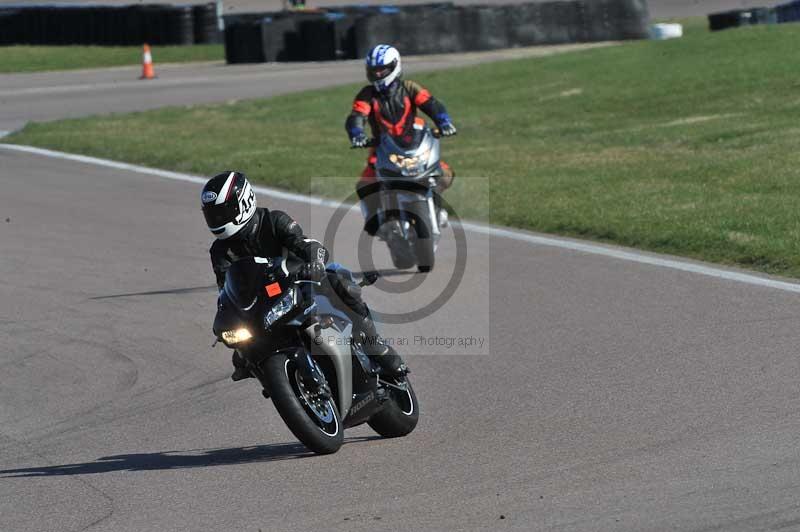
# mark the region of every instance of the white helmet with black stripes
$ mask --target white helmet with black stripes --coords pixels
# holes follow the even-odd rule
[[[402,72],[401,65],[401,58],[398,50],[392,46],[384,44],[380,44],[372,48],[368,53],[366,59],[366,73],[368,81],[379,91],[383,92],[389,88],[395,80],[399,78]]]
[[[202,210],[210,231],[219,239],[227,239],[238,233],[256,213],[256,197],[249,182],[244,174],[236,171],[226,171],[210,179],[203,188],[201,195]]]

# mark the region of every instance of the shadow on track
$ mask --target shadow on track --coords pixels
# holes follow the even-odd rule
[[[172,295],[189,293],[217,291],[217,285],[210,285],[208,286],[192,287],[186,288],[168,289],[162,290],[119,294],[103,296],[97,296],[89,298],[91,300],[98,300],[136,296],[153,295]]]
[[[92,462],[0,470],[0,478],[63,476],[97,474],[121,471],[142,471],[163,470],[245,464],[304,458],[316,456],[299,443],[285,443],[257,446],[214,449],[208,449],[115,455],[100,458]],[[381,439],[378,435],[366,437],[346,438],[345,443],[351,443]]]
[[[362,277],[366,274],[379,274],[380,277],[412,276],[419,275],[424,275],[424,274],[414,270],[386,269],[377,269],[379,270],[361,271],[356,271],[352,272],[354,276],[358,277]]]
[[[88,298],[90,300],[100,300],[138,296],[159,295],[174,295],[204,292],[215,292],[219,290],[216,285],[203,286],[160,290],[107,295]],[[382,277],[388,277],[408,275],[410,276],[419,275],[419,272],[407,270],[386,269],[367,272],[353,272],[354,275],[361,277],[366,273],[377,273]]]

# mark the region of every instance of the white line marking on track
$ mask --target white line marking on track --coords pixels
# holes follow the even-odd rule
[[[546,236],[541,236],[518,230],[471,222],[460,222],[465,230],[494,237],[499,237],[528,243],[533,245],[553,247],[664,268],[697,274],[724,280],[796,293],[800,293],[800,284],[763,277],[751,274],[723,269],[698,263],[689,262],[622,249],[607,247],[591,243]],[[142,174],[203,185],[207,182],[208,178],[163,170],[98,158],[67,153],[22,145],[0,144],[0,148],[15,151],[135,172]],[[340,202],[313,196],[308,196],[279,190],[267,187],[253,187],[256,192],[275,199],[290,201],[335,209],[340,206]]]

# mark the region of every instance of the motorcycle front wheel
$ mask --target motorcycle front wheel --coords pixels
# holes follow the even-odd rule
[[[269,357],[263,364],[264,377],[274,406],[289,429],[308,449],[317,454],[330,454],[338,451],[343,442],[343,429],[338,410],[332,397],[326,400],[318,399],[304,387],[299,377],[299,371],[293,359],[281,354]]]
[[[386,244],[389,250],[391,259],[394,266],[398,269],[407,269],[415,266],[415,259],[412,245],[405,239],[401,235],[400,220],[392,220],[385,225]]]
[[[433,227],[430,225],[437,222],[431,220],[429,212],[428,203],[420,201],[412,204],[408,207],[409,216],[413,220],[416,237],[413,244],[413,248],[416,260],[418,271],[424,273],[432,271],[435,263],[435,242],[433,234]]]

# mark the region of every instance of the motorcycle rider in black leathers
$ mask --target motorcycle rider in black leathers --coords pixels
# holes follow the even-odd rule
[[[246,257],[282,257],[293,258],[304,263],[297,273],[298,278],[322,283],[318,290],[331,296],[332,301],[340,301],[342,310],[346,312],[354,323],[354,338],[361,339],[365,353],[376,361],[384,374],[399,378],[408,371],[400,356],[379,337],[368,307],[360,297],[358,287],[347,277],[325,267],[329,253],[320,242],[306,237],[298,223],[285,212],[256,207],[255,193],[245,175],[239,172],[227,171],[214,177],[207,182],[201,194],[202,208],[209,229],[217,237],[210,249],[211,260],[218,287],[223,288],[226,271],[234,261]],[[232,360],[235,370],[231,377],[235,382],[252,376],[238,352],[234,351]]]

